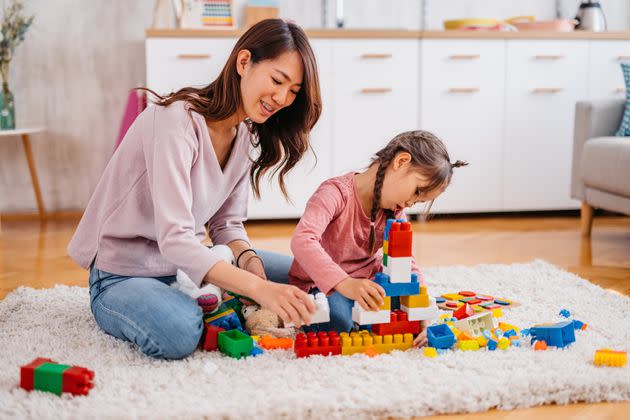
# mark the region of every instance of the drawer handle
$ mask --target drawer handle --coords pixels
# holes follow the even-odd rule
[[[480,55],[476,54],[472,54],[468,55],[464,54],[458,54],[449,56],[450,61],[451,60],[476,60],[480,59]]]
[[[630,61],[630,55],[620,55],[619,57],[618,55],[618,60],[621,61]]]
[[[461,88],[450,88],[448,89],[448,93],[476,93],[480,91],[480,90],[481,89],[472,87],[470,88],[463,87]]]
[[[380,54],[374,53],[376,54],[364,53],[366,54],[362,54],[361,57],[363,59],[385,59],[392,58],[393,55],[391,54],[383,53],[385,54]]]
[[[208,59],[212,56],[209,54],[178,54],[177,57],[179,59]]]
[[[537,60],[558,60],[564,58],[564,56],[562,55],[536,55],[534,58]]]
[[[545,93],[558,93],[564,90],[562,89],[564,88],[534,88],[532,92],[536,94]]]
[[[364,94],[383,93],[388,93],[392,91],[392,89],[390,88],[363,88],[359,91]]]
[[[616,92],[619,93],[623,93],[627,91],[628,90],[624,87],[620,87],[616,89]]]

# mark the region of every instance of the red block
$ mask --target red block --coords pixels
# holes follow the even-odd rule
[[[19,385],[24,389],[28,391],[32,391],[34,387],[34,370],[41,365],[45,363],[57,363],[52,360],[47,358],[36,358],[31,362],[27,365],[21,366],[20,371],[21,380]]]
[[[407,257],[412,256],[412,238],[413,236],[410,223],[406,222],[400,223],[396,222],[391,225],[388,237],[388,256],[393,257]]]
[[[469,304],[463,304],[458,310],[453,313],[453,316],[459,320],[472,316],[474,314],[474,310],[472,308]]]
[[[76,366],[72,366],[64,371],[62,375],[62,392],[68,392],[74,395],[87,395],[90,389],[94,386],[92,382],[94,376],[94,372],[86,368]]]
[[[224,329],[210,324],[204,323],[204,328],[200,342],[198,347],[204,350],[209,351],[214,351],[218,349],[218,333],[224,331]]]
[[[341,354],[341,340],[339,336],[335,331],[325,332],[322,331],[318,333],[310,332],[306,335],[301,333],[296,336],[295,341],[294,351],[297,357],[307,357],[313,355],[321,355],[325,356]]]
[[[471,291],[459,291],[458,294],[465,297],[471,297],[476,296],[476,293]]]
[[[407,313],[400,310],[395,310],[391,312],[390,323],[372,325],[372,332],[378,335],[389,335],[410,333],[415,335],[420,333],[420,321],[408,321]]]

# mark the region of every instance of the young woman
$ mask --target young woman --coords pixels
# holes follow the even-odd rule
[[[160,99],[137,118],[104,171],[68,248],[71,257],[90,272],[91,308],[97,323],[107,333],[136,344],[142,352],[152,357],[175,359],[184,358],[195,350],[202,331],[202,313],[195,300],[172,287],[177,269],[181,269],[199,286],[208,283],[250,297],[263,306],[274,311],[287,322],[306,323],[315,308],[304,292],[293,286],[266,281],[265,264],[268,273],[288,271],[287,261],[268,253],[262,258],[252,249],[242,223],[245,217],[250,184],[258,196],[260,179],[268,170],[278,171],[280,186],[285,194],[284,177],[309,148],[308,135],[321,114],[321,102],[315,57],[303,30],[296,25],[279,19],[270,19],[256,24],[240,37],[217,80],[202,88],[186,87]],[[200,242],[205,238],[206,226],[214,244],[225,244],[231,248],[238,267],[227,263]]]

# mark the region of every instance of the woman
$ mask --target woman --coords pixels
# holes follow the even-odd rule
[[[258,197],[260,178],[270,169],[279,174],[279,184],[285,196],[284,178],[308,149],[308,135],[321,114],[321,102],[315,57],[304,32],[297,25],[271,18],[252,26],[237,42],[221,73],[215,81],[203,88],[187,87],[160,99],[137,118],[109,163],[91,198],[68,248],[71,257],[90,272],[91,308],[97,323],[105,332],[138,345],[142,352],[152,357],[174,359],[183,358],[194,352],[202,331],[202,313],[194,300],[172,287],[177,269],[184,271],[198,286],[207,283],[250,297],[288,322],[308,324],[314,305],[305,293],[293,286],[265,281],[265,264],[268,272],[282,272],[285,282],[290,261],[265,252],[266,265],[251,247],[242,223],[245,217],[250,183]],[[202,244],[206,224],[213,244],[227,244],[233,252],[238,267],[228,264]],[[253,162],[249,155],[257,147],[258,156]]]

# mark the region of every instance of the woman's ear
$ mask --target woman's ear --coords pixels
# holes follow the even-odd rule
[[[242,77],[248,65],[250,64],[251,60],[251,53],[249,50],[243,49],[245,50],[240,50],[237,55],[236,64],[236,69],[238,74]]]
[[[393,169],[397,170],[401,168],[406,166],[411,163],[411,155],[407,152],[401,152],[396,155],[392,163],[393,167]]]

